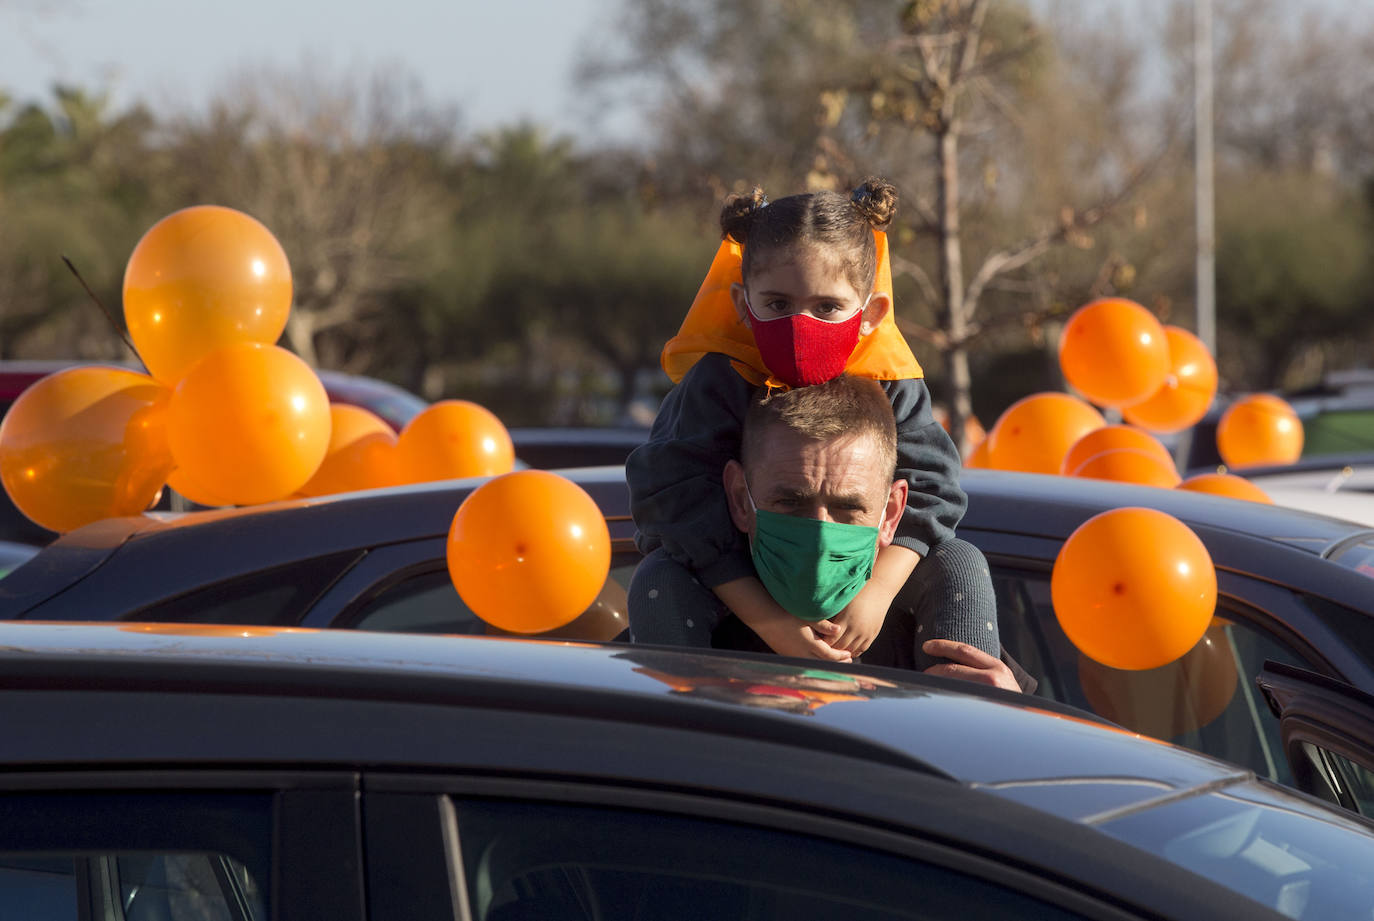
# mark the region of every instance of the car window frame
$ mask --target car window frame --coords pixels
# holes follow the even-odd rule
[[[363,910],[363,859],[357,773],[351,770],[243,769],[211,765],[196,768],[28,769],[0,773],[0,799],[67,796],[88,800],[95,796],[126,805],[131,819],[120,826],[118,834],[133,836],[145,827],[150,808],[160,803],[181,804],[179,815],[194,815],[187,805],[232,795],[266,803],[271,817],[266,832],[268,868],[249,866],[265,894],[269,917],[328,917],[333,921],[368,921]],[[210,836],[200,824],[184,820],[177,832],[208,843],[188,850],[212,851],[236,857],[236,848]],[[40,819],[50,842],[72,832],[46,819]],[[14,850],[5,844],[16,831],[12,823],[0,828],[0,850]],[[113,842],[124,840],[107,834],[98,840]],[[351,891],[347,883],[349,872],[354,883]],[[107,849],[121,849],[116,842]],[[90,849],[92,838],[83,843]]]
[[[787,834],[812,836],[932,864],[1003,887],[1084,917],[1123,920],[1161,917],[1156,905],[1131,906],[1113,884],[1121,880],[1140,880],[1131,862],[1138,858],[1158,867],[1159,875],[1141,898],[1175,900],[1218,905],[1216,916],[1281,917],[1258,904],[1192,873],[1072,821],[1054,819],[1037,810],[940,779],[879,765],[866,765],[889,782],[859,781],[881,789],[895,789],[908,796],[918,790],[924,806],[894,813],[874,805],[884,816],[853,814],[834,802],[820,809],[812,797],[802,803],[784,793],[763,799],[717,784],[708,789],[675,788],[646,777],[629,783],[584,779],[442,774],[423,776],[385,771],[364,774],[365,810],[371,814],[373,797],[387,797],[390,809],[402,804],[408,808],[389,817],[433,840],[444,833],[451,835],[448,846],[462,852],[464,828],[453,813],[435,812],[441,800],[488,799],[598,807],[748,825]],[[1024,850],[1027,861],[993,847],[966,846],[949,828],[988,834],[987,808],[1004,817],[1011,811],[1035,837],[1046,821],[1063,824],[1063,833],[1041,848]],[[1054,861],[1045,853],[1059,846],[1077,855],[1065,863],[1089,858],[1102,861],[1101,867],[1069,881],[1035,864]],[[448,877],[455,896],[467,888],[461,862],[449,862]],[[470,918],[471,902],[463,902],[450,917]],[[1188,909],[1162,916],[1195,917]],[[433,878],[432,865],[421,872]],[[443,833],[444,821],[455,825]]]
[[[1349,794],[1331,787],[1321,778],[1303,749],[1305,744],[1341,757],[1374,774],[1374,695],[1367,694],[1347,683],[1319,673],[1276,662],[1267,662],[1255,680],[1272,712],[1279,720],[1284,750],[1297,788],[1326,802],[1333,802],[1328,793],[1334,794],[1338,805],[1368,820],[1374,819],[1374,814],[1362,812]]]

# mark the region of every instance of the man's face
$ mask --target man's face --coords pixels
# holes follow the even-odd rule
[[[879,528],[879,548],[890,543],[906,499],[906,480],[894,480],[873,437],[846,435],[825,442],[805,438],[777,425],[768,428],[746,470],[735,460],[727,465],[724,476],[733,520],[739,529],[753,536],[754,520],[749,495],[758,508],[774,513]]]

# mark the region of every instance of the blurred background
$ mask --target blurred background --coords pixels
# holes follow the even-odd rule
[[[217,203],[250,212],[278,235],[292,263],[296,299],[283,343],[315,366],[385,379],[430,400],[456,396],[486,404],[509,425],[644,424],[667,387],[658,352],[682,320],[719,240],[716,218],[724,195],[760,184],[773,198],[808,189],[847,189],[870,173],[896,181],[904,199],[891,233],[898,317],[939,399],[988,421],[1029,391],[1060,388],[1056,337],[1068,314],[1094,296],[1135,298],[1164,321],[1198,331],[1200,245],[1197,106],[1211,83],[1216,354],[1223,392],[1310,386],[1332,370],[1368,366],[1374,340],[1374,5],[1336,0],[1119,0],[566,0],[558,4],[394,0],[368,8],[322,2],[251,0],[217,6],[156,0],[0,0],[0,358],[133,359],[61,259],[67,255],[117,318],[123,269],[138,238],[163,215],[192,204]]]

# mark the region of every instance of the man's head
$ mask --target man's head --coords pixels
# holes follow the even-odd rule
[[[896,431],[890,401],[877,381],[843,375],[824,383],[780,392],[762,392],[752,400],[743,423],[741,459],[727,463],[723,477],[735,526],[752,536],[755,529],[755,507],[772,513],[879,528],[876,550],[890,544],[906,502],[907,482],[896,478]]]

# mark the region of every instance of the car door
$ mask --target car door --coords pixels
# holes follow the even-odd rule
[[[1272,712],[1278,717],[1283,748],[1293,774],[1293,784],[1305,791],[1367,817],[1374,817],[1374,697],[1340,681],[1298,667],[1276,662],[1266,662],[1256,680]]]

